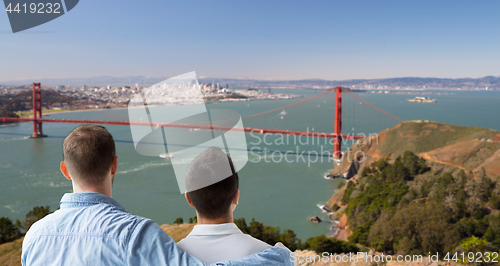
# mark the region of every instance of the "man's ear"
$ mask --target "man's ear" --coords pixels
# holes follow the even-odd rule
[[[60,165],[60,169],[62,173],[68,180],[72,180],[67,169],[64,161],[61,161]]]
[[[236,205],[238,205],[239,201],[240,192],[238,189],[233,199],[232,203]]]
[[[187,192],[184,194],[186,199],[188,203],[191,207],[194,207],[193,203],[192,203],[190,198],[189,197]]]
[[[115,156],[113,159],[112,167],[111,172],[112,176],[115,176],[117,171],[118,160],[116,159],[119,157]]]

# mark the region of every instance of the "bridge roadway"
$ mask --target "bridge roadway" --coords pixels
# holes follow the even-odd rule
[[[49,123],[65,123],[88,124],[113,125],[128,126],[151,126],[159,128],[160,127],[185,128],[205,130],[232,131],[241,131],[250,133],[251,132],[259,134],[274,134],[302,136],[324,138],[338,138],[334,133],[322,133],[318,132],[296,131],[271,129],[249,128],[245,127],[243,128],[219,126],[201,125],[186,123],[167,123],[145,122],[114,121],[102,120],[92,120],[70,119],[43,119],[37,119],[38,122]],[[32,122],[35,120],[31,118],[1,118],[1,120],[8,122]],[[362,139],[366,136],[358,135],[341,134],[341,139],[353,139],[355,140]]]

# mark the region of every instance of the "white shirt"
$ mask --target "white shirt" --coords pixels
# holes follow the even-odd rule
[[[177,243],[178,248],[185,251],[189,254],[194,256],[207,264],[211,264],[219,261],[230,260],[236,260],[246,256],[261,252],[272,247],[268,244],[243,233],[234,223],[227,223],[223,224],[206,224],[196,225],[188,236]]]

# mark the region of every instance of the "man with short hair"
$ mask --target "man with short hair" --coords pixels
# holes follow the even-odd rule
[[[243,233],[233,222],[233,212],[239,201],[239,191],[238,187],[239,179],[231,160],[220,148],[212,147],[196,157],[188,168],[186,174],[186,186],[188,191],[185,195],[188,204],[196,209],[198,223],[187,237],[178,242],[178,247],[208,264],[223,260],[234,260],[263,251],[271,247],[270,245]],[[197,184],[207,180],[222,180],[214,184],[190,191],[190,188],[197,188]],[[228,168],[230,168],[230,176],[226,178]]]
[[[31,227],[24,238],[22,252],[22,265],[28,265],[165,265],[204,265],[201,261],[178,249],[174,241],[152,220],[127,213],[121,205],[111,198],[113,179],[117,169],[117,160],[113,138],[105,128],[93,125],[78,126],[63,142],[64,161],[60,164],[61,171],[66,178],[72,181],[74,193],[66,193],[60,201],[60,209],[40,220]],[[236,262],[223,262],[218,265],[260,265],[264,263],[273,265],[290,264],[289,253],[280,248],[274,248]]]

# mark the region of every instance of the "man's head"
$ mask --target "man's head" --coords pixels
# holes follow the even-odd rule
[[[186,197],[190,205],[195,207],[198,214],[202,218],[213,220],[224,219],[232,216],[232,212],[238,203],[239,193],[238,186],[239,180],[233,164],[230,158],[220,148],[212,147],[196,157],[187,170],[186,175],[186,184],[194,183],[203,179],[217,180],[224,179],[211,185],[192,191],[186,193]],[[223,175],[227,175],[227,165],[231,170],[231,175],[225,179]]]
[[[67,136],[63,143],[63,152],[64,160],[61,164],[61,170],[67,178],[73,180],[73,184],[82,188],[99,187],[108,182],[111,176],[111,181],[116,172],[117,160],[115,154],[115,144],[112,136],[104,127],[93,125],[84,125],[76,128]]]

